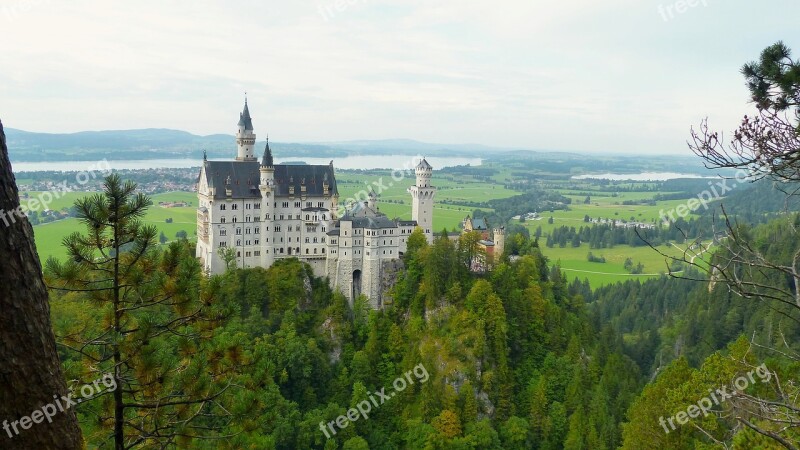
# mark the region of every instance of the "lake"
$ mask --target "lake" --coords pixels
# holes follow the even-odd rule
[[[340,158],[300,158],[296,157],[280,158],[275,158],[275,163],[303,161],[308,164],[315,165],[327,164],[333,159],[335,168],[340,169],[404,169],[413,168],[419,160],[419,156],[397,155],[354,155]],[[114,170],[135,169],[185,168],[199,167],[202,161],[194,159],[163,159],[141,160],[120,160],[116,161],[109,159],[108,163]],[[98,161],[64,161],[62,162],[12,162],[12,166],[15,173],[28,172],[56,171],[86,171],[98,166]],[[482,164],[482,158],[464,157],[426,157],[427,161],[436,169],[462,165],[478,166]]]
[[[615,173],[593,174],[587,174],[570,177],[573,179],[579,180],[586,179],[605,179],[613,181],[664,181],[682,178],[715,178],[696,174],[686,174],[670,172],[644,172],[636,174],[619,174]]]

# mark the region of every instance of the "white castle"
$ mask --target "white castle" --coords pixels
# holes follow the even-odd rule
[[[432,166],[423,158],[415,168],[416,184],[408,189],[412,197],[412,221],[390,219],[377,208],[377,195],[372,191],[367,201],[353,205],[337,218],[339,196],[332,160],[329,165],[275,165],[268,140],[260,164],[253,153],[256,139],[246,99],[236,135],[238,154],[233,161],[208,161],[205,154],[198,181],[197,256],[207,274],[217,274],[225,271],[226,265],[222,252],[234,257],[238,267],[270,267],[277,259],[296,258],[309,264],[317,276],[328,278],[332,287],[341,291],[351,303],[360,294],[365,294],[374,308],[383,307],[386,287],[392,284],[398,261],[406,249],[408,237],[416,227],[422,228],[428,240],[432,241],[434,199],[437,189],[431,185]]]

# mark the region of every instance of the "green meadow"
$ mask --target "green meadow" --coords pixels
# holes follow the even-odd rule
[[[186,231],[189,239],[194,241],[196,230],[196,209],[197,199],[196,194],[188,192],[170,192],[151,196],[153,205],[144,219],[145,223],[154,225],[170,240],[175,240],[177,231]],[[66,257],[66,252],[62,244],[64,238],[76,231],[83,233],[85,229],[82,223],[76,218],[67,219],[34,226],[35,240],[40,259],[43,263],[51,256],[60,259]],[[58,205],[54,200],[52,209],[60,209],[72,206],[75,200],[90,193],[67,193],[64,197],[58,200]],[[191,202],[191,207],[165,208],[158,205],[159,202],[181,202],[179,201]],[[173,223],[165,223],[168,218],[172,219]]]

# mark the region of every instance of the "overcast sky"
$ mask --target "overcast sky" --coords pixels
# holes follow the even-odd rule
[[[800,53],[800,3],[796,0],[684,0],[697,6],[665,0],[535,0],[474,2],[467,0],[318,0],[268,1],[142,0],[121,2],[104,0],[0,0],[0,118],[7,127],[46,132],[170,127],[198,134],[234,133],[246,90],[258,137],[287,142],[404,138],[441,143],[475,143],[516,148],[648,154],[667,153],[685,154],[689,127],[708,115],[713,126],[730,131],[752,107],[739,70],[743,63],[757,58],[763,48],[781,39]]]

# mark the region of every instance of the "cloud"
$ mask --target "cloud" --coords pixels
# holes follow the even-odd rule
[[[707,7],[690,11],[666,23],[658,16],[658,2],[625,0],[467,2],[451,0],[316,0],[293,2],[242,0],[222,3],[208,0],[144,1],[124,3],[82,0],[65,3],[48,0],[11,0],[0,12],[0,48],[5,62],[0,74],[0,99],[4,121],[17,128],[52,132],[149,127],[177,128],[201,134],[233,131],[244,91],[249,92],[257,133],[283,141],[315,141],[403,137],[450,143],[469,142],[518,147],[592,151],[682,152],[689,127],[707,115],[719,118],[720,127],[734,127],[738,116],[748,112],[747,96],[737,69],[776,39],[771,30],[792,29],[790,9],[800,13],[798,4],[785,0],[763,12],[765,21],[751,22],[751,2],[710,0]]]

